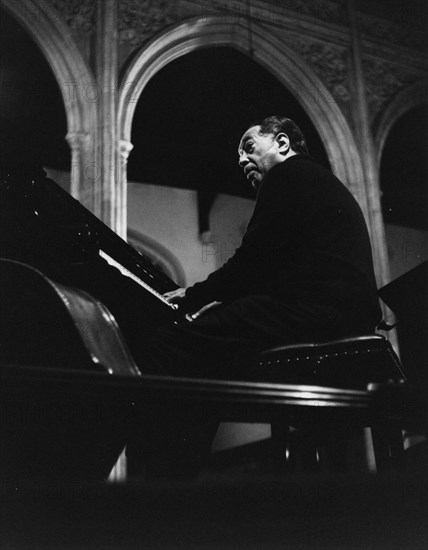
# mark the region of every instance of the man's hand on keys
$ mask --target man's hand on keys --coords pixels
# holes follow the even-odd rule
[[[185,288],[179,288],[175,290],[168,292],[163,295],[169,303],[173,303],[178,304],[184,299],[186,290]]]

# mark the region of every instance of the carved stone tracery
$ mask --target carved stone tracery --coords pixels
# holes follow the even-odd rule
[[[312,0],[309,2],[306,0],[289,0],[281,2],[277,0],[256,1],[251,0],[248,7],[248,0],[237,0],[233,1],[225,0],[204,0],[201,4],[205,12],[211,15],[222,16],[230,21],[233,19],[237,22],[242,19],[248,17],[248,15],[262,23],[276,23],[282,18],[289,18],[296,21],[300,16],[317,21],[322,20],[330,24],[347,25],[347,18],[346,3],[335,0]]]
[[[364,59],[363,64],[368,103],[370,111],[370,117],[372,121],[376,116],[386,105],[400,90],[418,79],[418,75],[411,71],[408,71],[395,65],[372,59]]]
[[[290,17],[294,20],[301,16],[312,19],[314,23],[319,22],[344,26],[349,24],[345,0],[331,0],[290,0],[279,2],[275,0],[258,1],[250,0],[250,11],[245,0],[202,0],[190,3],[202,14],[223,16],[228,18],[235,17],[237,22],[241,22],[250,15],[261,22],[275,24]],[[134,47],[141,45],[164,28],[183,19],[185,15],[181,13],[182,7],[180,0],[117,0],[119,13],[119,39],[121,43],[127,43]],[[396,21],[388,19],[388,13],[383,18],[366,13],[358,12],[358,26],[362,33],[369,38],[398,46],[411,48],[420,51],[426,49],[425,33],[422,27],[406,27]],[[74,30],[90,35],[94,32],[95,22],[96,0],[46,0],[49,4],[55,8],[61,18]],[[343,99],[345,92],[339,87],[337,95]]]
[[[309,2],[306,0],[288,0],[285,4],[288,8],[298,13],[306,15],[318,20],[323,20],[329,23],[332,23],[340,25],[347,25],[348,22],[346,6],[344,2],[332,0],[316,0]],[[276,2],[277,5],[281,5],[281,3]]]
[[[358,26],[361,33],[372,39],[383,41],[401,47],[406,47],[421,51],[426,50],[426,39],[424,30],[414,27],[416,26],[409,27],[397,22],[367,14],[358,13]]]
[[[302,38],[294,42],[297,47],[299,53],[311,66],[336,99],[343,103],[348,103],[351,98],[351,94],[348,79],[349,71],[348,50],[328,44]]]
[[[49,4],[56,9],[60,17],[74,30],[83,32],[85,34],[89,35],[93,33],[95,28],[95,22],[96,0],[48,0]]]
[[[119,19],[118,23],[119,41],[122,43],[127,42],[133,46],[137,46],[142,44],[164,28],[180,20],[179,10],[178,9],[180,3],[175,0],[120,0],[119,7]]]

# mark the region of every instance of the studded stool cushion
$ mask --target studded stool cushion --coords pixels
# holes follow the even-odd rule
[[[348,338],[320,343],[309,343],[279,347],[267,350],[261,354],[258,367],[262,380],[294,384],[317,385],[325,385],[343,388],[366,389],[367,384],[375,382],[399,381],[405,379],[400,363],[391,345],[383,336],[375,335]]]

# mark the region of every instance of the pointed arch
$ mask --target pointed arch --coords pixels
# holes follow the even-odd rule
[[[289,46],[257,24],[252,24],[252,41],[248,40],[248,29],[244,23],[235,22],[231,23],[219,17],[202,17],[189,19],[166,30],[146,44],[132,60],[124,72],[119,85],[118,102],[118,132],[121,143],[127,145],[127,153],[132,149],[131,138],[131,128],[136,105],[146,84],[163,67],[181,56],[201,48],[227,46],[248,55],[278,79],[300,103],[323,141],[333,172],[350,190],[358,201],[366,219],[371,237],[375,271],[379,286],[386,284],[389,272],[383,222],[378,214],[380,191],[376,173],[372,178],[365,172],[364,153],[360,151],[353,131],[343,112],[332,95],[310,66]],[[127,178],[126,174],[127,154],[121,160],[119,183],[122,187],[121,194],[126,193]],[[121,214],[126,220],[126,211]]]
[[[88,170],[88,166],[95,166],[94,147],[97,115],[96,110],[96,103],[87,100],[85,94],[86,87],[94,82],[94,78],[76,45],[66,24],[59,16],[55,9],[44,0],[19,0],[0,0],[0,5],[18,21],[39,47],[51,68],[56,79],[63,98],[67,121],[67,133],[66,138],[71,148],[72,156],[71,168],[72,173],[71,192],[89,207],[93,206],[93,179]]]
[[[349,187],[359,201],[362,208],[367,214],[367,200],[363,182],[364,178],[360,157],[353,134],[343,113],[330,93],[311,68],[291,48],[267,33],[265,29],[258,25],[252,25],[252,58],[276,77],[296,98],[304,108],[323,141],[332,167],[337,176]],[[129,66],[122,77],[119,89],[118,124],[121,139],[130,144],[132,120],[138,100],[145,86],[152,77],[167,64],[181,56],[200,48],[222,46],[233,47],[245,54],[250,55],[250,45],[248,39],[248,30],[244,25],[225,22],[223,18],[211,17],[190,19],[168,30],[145,45]],[[126,182],[126,174],[120,181]]]

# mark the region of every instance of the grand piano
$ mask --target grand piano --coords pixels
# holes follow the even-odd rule
[[[194,407],[219,418],[284,424],[291,414],[295,423],[307,420],[325,424],[340,409],[342,421],[349,426],[369,423],[378,399],[377,386],[362,384],[344,389],[325,382],[320,386],[310,374],[304,388],[291,378],[286,383],[257,373],[256,363],[245,380],[220,380],[170,377],[149,370],[141,354],[141,340],[163,323],[192,322],[192,315],[183,314],[163,298],[164,293],[178,286],[153,266],[149,260],[126,243],[41,171],[32,176],[6,174],[1,183],[0,284],[0,355],[1,385],[0,474],[3,479],[105,479],[126,444],[130,426],[135,422],[135,404],[148,412],[154,408],[162,415],[163,406],[168,413]],[[398,381],[403,375],[395,364],[394,375]],[[362,349],[369,344],[364,338],[356,343]],[[315,347],[304,354],[320,354]]]

